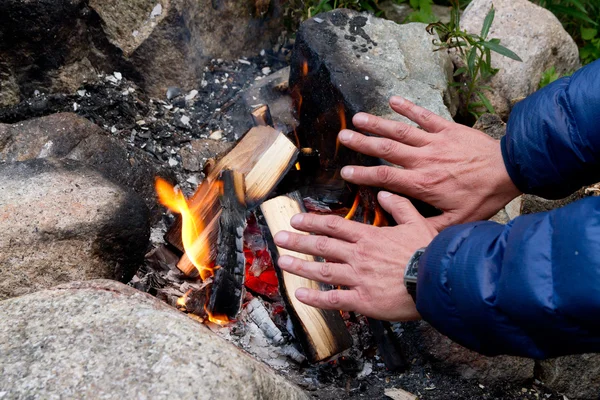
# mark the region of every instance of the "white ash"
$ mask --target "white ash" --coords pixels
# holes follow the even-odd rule
[[[159,2],[153,9],[150,15],[150,18],[154,19],[156,17],[161,15],[162,13],[162,6]]]
[[[266,308],[264,304],[259,298],[255,297],[250,301],[246,307],[246,310],[251,319],[263,332],[270,339],[276,344],[280,345],[284,343],[284,339],[282,333],[272,320],[269,312]]]

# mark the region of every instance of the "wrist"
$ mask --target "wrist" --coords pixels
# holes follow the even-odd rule
[[[415,251],[409,260],[406,266],[404,274],[404,284],[408,292],[411,296],[416,305],[417,297],[417,283],[418,275],[419,261],[422,255],[426,251],[426,246]]]

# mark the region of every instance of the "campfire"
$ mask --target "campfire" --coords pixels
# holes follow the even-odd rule
[[[182,254],[176,266],[190,279],[197,279],[200,284],[187,290],[177,301],[177,307],[203,321],[223,326],[235,325],[243,314],[259,327],[266,336],[288,356],[298,362],[308,359],[311,363],[334,359],[352,347],[354,339],[351,332],[359,326],[368,324],[379,346],[387,367],[393,370],[405,368],[405,362],[389,324],[339,311],[315,309],[298,301],[293,294],[300,286],[330,291],[333,287],[284,272],[277,267],[277,259],[285,254],[311,261],[325,261],[309,255],[294,253],[275,245],[272,238],[281,230],[294,231],[290,224],[291,216],[303,212],[339,215],[349,219],[379,226],[386,226],[389,220],[376,201],[376,191],[372,188],[352,187],[341,179],[339,171],[342,166],[365,157],[340,146],[337,135],[340,130],[349,127],[346,109],[342,101],[334,101],[332,106],[315,115],[314,104],[308,104],[311,75],[307,60],[301,60],[295,68],[300,79],[291,87],[284,87],[292,97],[299,125],[289,133],[276,129],[268,105],[262,105],[250,112],[254,127],[244,134],[232,149],[219,160],[210,160],[204,171],[206,178],[189,199],[161,178],[156,178],[156,188],[160,202],[178,216],[165,236],[166,241]]]

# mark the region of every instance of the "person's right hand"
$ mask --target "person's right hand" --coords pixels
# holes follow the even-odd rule
[[[389,102],[393,110],[418,124],[422,129],[416,128],[405,123],[387,120],[364,113],[354,115],[353,122],[357,129],[379,136],[368,136],[349,130],[340,131],[339,138],[342,144],[356,151],[372,156],[381,158],[391,163],[404,167],[404,169],[388,166],[365,167],[361,166],[346,166],[341,170],[342,177],[351,183],[380,187],[424,201],[443,211],[441,215],[429,219],[438,232],[451,225],[490,218],[520,193],[511,180],[505,168],[499,142],[479,131],[447,120],[400,97],[392,97]]]

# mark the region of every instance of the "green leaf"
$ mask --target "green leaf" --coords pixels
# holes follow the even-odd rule
[[[460,67],[454,72],[453,76],[455,77],[459,75],[463,74],[468,71],[467,70],[466,67]]]
[[[593,20],[585,13],[575,9],[563,6],[557,5],[552,5],[551,11],[557,14],[563,14],[582,21],[585,21],[594,25],[598,24]]]
[[[475,59],[477,54],[476,49],[476,47],[472,47],[469,52],[468,54],[467,61],[467,65],[470,77],[474,75],[475,67]]]
[[[502,55],[512,59],[518,61],[522,62],[523,60],[516,54],[512,51],[505,47],[501,45],[491,41],[486,41],[488,42],[482,42],[481,44],[485,47]]]
[[[494,19],[495,14],[495,10],[492,3],[492,7],[491,9],[486,16],[482,27],[481,36],[484,40],[487,36],[490,28]]]
[[[587,11],[584,5],[578,0],[570,0],[570,4],[571,3],[578,8],[583,12],[587,14]]]
[[[495,109],[494,108],[487,97],[481,92],[477,92],[477,94],[483,104],[490,113],[495,113]]]
[[[597,36],[598,32],[598,30],[593,28],[585,28],[582,26],[580,27],[581,35],[582,39],[588,41],[593,39]]]

